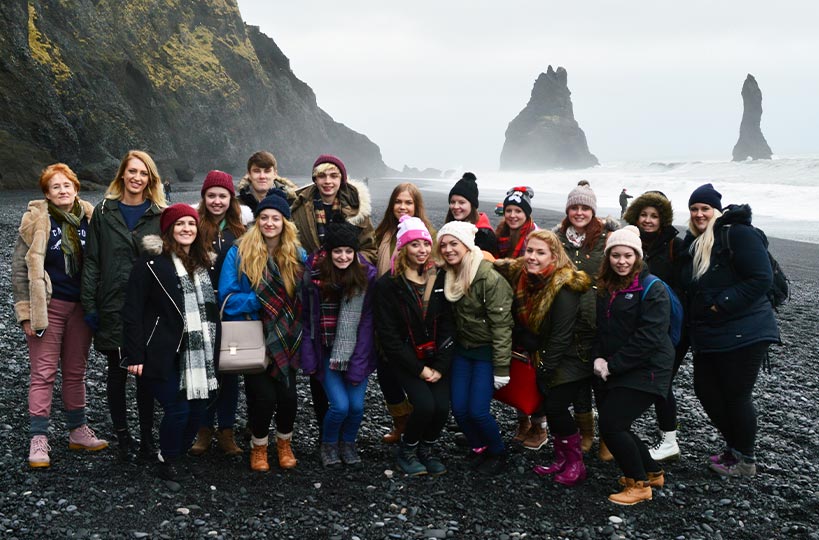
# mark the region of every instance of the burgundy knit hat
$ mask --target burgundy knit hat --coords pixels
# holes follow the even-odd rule
[[[339,170],[342,176],[341,181],[341,185],[347,184],[347,173],[346,168],[344,164],[341,159],[333,155],[323,154],[318,157],[315,161],[313,165],[313,170],[319,165],[323,163],[329,163],[335,165]],[[312,179],[315,181],[315,178]]]
[[[160,228],[162,233],[166,232],[168,228],[172,226],[179,219],[186,216],[193,217],[198,225],[199,220],[199,216],[196,210],[190,205],[182,203],[176,203],[164,209],[160,218]]]
[[[220,187],[230,191],[231,197],[235,197],[235,190],[233,182],[233,177],[229,174],[225,172],[217,170],[210,170],[206,176],[201,189],[201,194],[203,198],[206,191],[213,187]]]

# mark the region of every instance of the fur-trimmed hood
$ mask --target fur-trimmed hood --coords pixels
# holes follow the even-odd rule
[[[661,228],[671,227],[673,220],[673,210],[672,205],[668,198],[656,191],[649,191],[636,198],[629,206],[624,215],[623,218],[628,224],[637,226],[637,221],[643,208],[650,206],[656,208],[660,216],[660,222]]]
[[[344,211],[347,221],[353,225],[360,226],[370,217],[372,212],[371,199],[371,195],[367,185],[359,181],[349,179],[346,183],[340,187],[338,194],[342,209]],[[316,189],[315,184],[311,184],[298,189],[296,193],[297,197],[292,206],[293,213],[308,200],[312,202]]]
[[[276,187],[282,187],[286,192],[289,191],[295,192],[298,188],[296,184],[288,178],[284,177],[278,177],[278,176],[274,178],[274,183],[282,184],[279,186],[273,186]],[[249,175],[245,174],[239,182],[237,186],[237,190],[242,190],[246,188],[250,188],[251,182]]]

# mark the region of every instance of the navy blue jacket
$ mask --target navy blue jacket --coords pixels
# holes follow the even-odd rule
[[[693,267],[691,246],[695,238],[689,231],[686,237],[684,246],[687,259],[682,271],[682,281],[688,304],[687,309],[691,346],[695,352],[721,352],[737,350],[760,342],[780,343],[780,336],[773,309],[766,295],[771,285],[773,277],[766,246],[761,236],[751,225],[751,208],[747,205],[731,205],[725,209],[723,215],[714,223],[714,241],[708,271],[697,280],[693,279]],[[722,228],[728,224],[733,257],[732,261],[722,242]],[[711,310],[711,306],[716,306],[717,311]]]

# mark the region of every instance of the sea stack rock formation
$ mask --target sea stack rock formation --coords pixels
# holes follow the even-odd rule
[[[744,82],[741,93],[744,107],[740,130],[739,138],[733,149],[733,161],[743,161],[747,159],[771,159],[772,151],[761,131],[762,99],[761,91],[754,77],[749,73]]]
[[[0,2],[0,160],[0,187],[34,187],[42,167],[56,161],[66,162],[85,179],[108,185],[125,151],[142,148],[155,158],[164,179],[187,180],[212,168],[241,173],[248,157],[257,150],[270,150],[277,156],[282,174],[308,176],[315,157],[325,152],[340,155],[354,177],[375,176],[387,172],[378,147],[368,138],[335,121],[317,105],[315,93],[291,71],[289,61],[273,40],[243,21],[236,0],[201,0],[194,2],[155,0],[72,2],[11,0]]]
[[[535,82],[528,104],[510,123],[506,131],[506,137],[500,159],[500,170],[532,170],[554,168],[583,168],[598,165],[598,160],[589,150],[585,135],[574,117],[573,108],[567,83],[567,71],[561,66],[555,71],[550,64],[546,73],[541,73]]]

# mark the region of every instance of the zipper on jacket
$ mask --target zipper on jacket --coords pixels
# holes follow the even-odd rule
[[[160,286],[176,309],[182,319],[183,323],[183,330],[180,336],[176,351],[178,353],[181,347],[182,339],[183,341],[185,331],[184,328],[186,322],[184,316],[170,294],[168,292],[154,271],[150,264],[148,266],[149,270],[154,276]]]
[[[160,318],[161,317],[157,316],[155,323],[147,341],[146,342],[146,347],[149,345],[155,332],[157,328]]]

